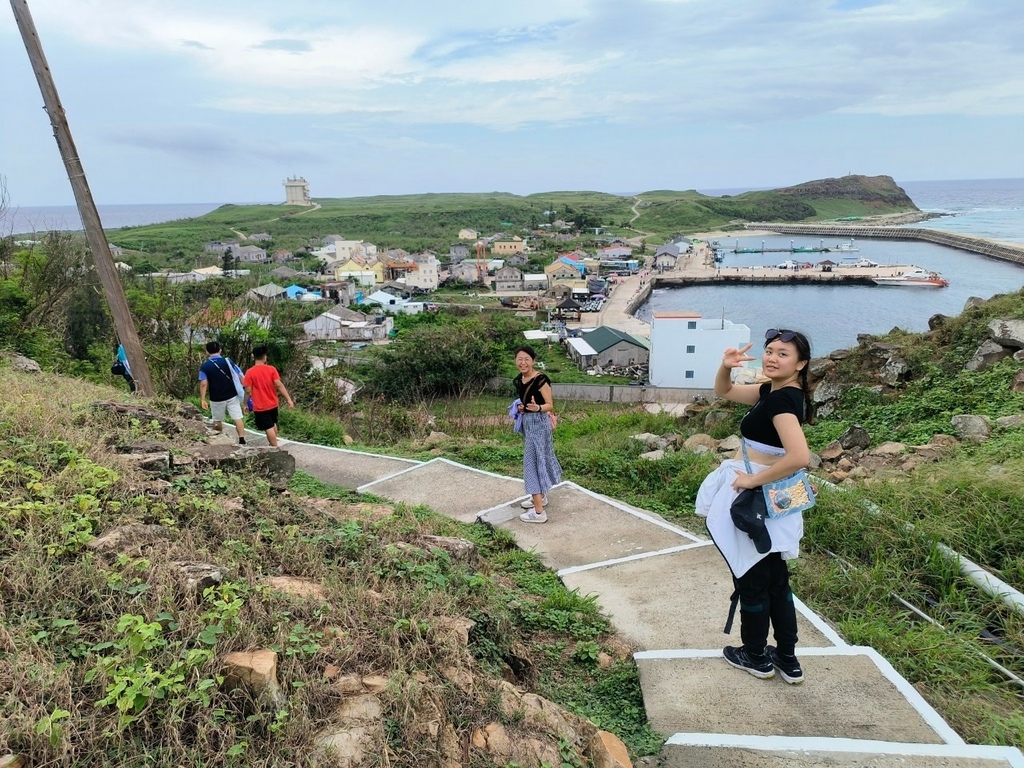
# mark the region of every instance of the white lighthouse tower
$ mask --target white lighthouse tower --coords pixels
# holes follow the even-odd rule
[[[309,206],[313,204],[310,197],[309,190],[309,183],[302,177],[289,178],[283,183],[286,191],[286,199],[285,204],[290,205]]]

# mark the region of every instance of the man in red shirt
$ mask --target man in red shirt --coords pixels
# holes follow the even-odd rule
[[[253,413],[256,427],[265,431],[268,442],[271,446],[277,447],[277,429],[279,398],[278,393],[284,397],[289,408],[294,408],[294,403],[274,366],[267,364],[266,360],[268,351],[266,346],[257,346],[253,351],[255,363],[246,373],[243,382],[247,399],[251,397]]]

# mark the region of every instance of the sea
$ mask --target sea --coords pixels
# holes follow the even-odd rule
[[[170,204],[114,204],[110,205],[96,204],[102,225],[106,229],[116,229],[128,226],[138,226],[172,221],[200,216],[210,212],[221,206],[221,203],[174,203]],[[76,206],[17,207],[12,204],[0,220],[0,235],[12,234],[29,238],[35,233],[51,231],[77,231],[83,228]]]
[[[878,240],[856,240],[853,244],[860,251],[852,254],[733,254],[735,248],[783,248],[806,246],[833,248],[844,240],[789,236],[721,237],[718,242],[725,251],[723,267],[773,265],[789,260],[814,262],[827,258],[837,261],[843,256],[863,257],[883,265],[914,265],[940,273],[951,282],[945,289],[838,285],[717,285],[656,290],[636,314],[649,322],[656,311],[696,311],[704,318],[723,319],[748,326],[755,342],[766,328],[790,328],[804,331],[811,340],[813,354],[820,357],[836,349],[856,347],[858,334],[885,334],[897,327],[909,332],[927,331],[929,318],[937,314],[957,316],[971,297],[986,298],[1024,288],[1024,266],[927,243]],[[899,183],[920,209],[943,216],[907,226],[932,228],[1024,244],[1024,179],[929,181]],[[706,194],[735,194],[746,190],[701,190]]]

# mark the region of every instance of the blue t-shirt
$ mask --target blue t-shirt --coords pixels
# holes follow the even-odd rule
[[[222,355],[216,354],[207,359],[200,367],[199,374],[199,381],[208,381],[208,399],[213,402],[221,402],[236,398],[237,394],[231,374],[231,368],[229,363]]]

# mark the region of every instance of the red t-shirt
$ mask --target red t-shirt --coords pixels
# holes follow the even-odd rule
[[[266,411],[278,407],[279,400],[275,382],[281,378],[275,366],[267,364],[257,364],[248,369],[243,380],[244,386],[251,387],[251,392],[254,411]]]

